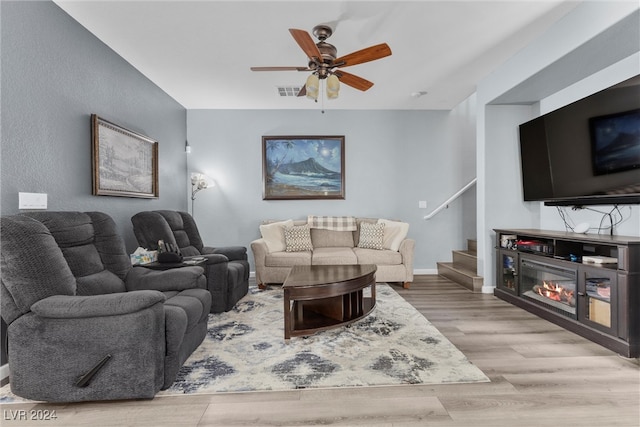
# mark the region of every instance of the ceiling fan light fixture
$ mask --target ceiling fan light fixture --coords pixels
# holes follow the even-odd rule
[[[304,87],[298,92],[297,96],[305,96],[317,102],[320,91],[320,80],[327,80],[326,95],[328,99],[334,99],[338,97],[341,83],[364,92],[372,87],[373,83],[361,77],[336,69],[343,67],[348,67],[380,59],[392,54],[391,50],[387,44],[383,43],[365,48],[337,58],[337,48],[325,41],[333,34],[333,29],[327,25],[319,25],[313,28],[313,33],[320,42],[315,43],[308,31],[292,28],[288,30],[298,45],[306,54],[308,61],[307,67],[288,66],[266,67],[251,67],[251,71],[311,71],[311,75],[307,79]],[[325,89],[321,88],[324,100]]]
[[[340,87],[340,83],[339,79],[335,74],[331,74],[326,78],[327,84],[326,91],[328,99],[333,99],[338,98]]]
[[[317,100],[319,91],[319,77],[315,74],[311,74],[306,81],[306,96],[312,99]]]

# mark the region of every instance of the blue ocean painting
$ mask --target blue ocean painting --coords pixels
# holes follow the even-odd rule
[[[343,176],[342,165],[343,148],[342,139],[321,139],[266,139],[265,154],[265,192],[267,196],[289,198],[318,196],[322,197],[342,195]]]

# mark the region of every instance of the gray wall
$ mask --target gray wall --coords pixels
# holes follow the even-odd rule
[[[451,111],[367,111],[327,110],[322,114],[320,110],[189,110],[187,116],[188,139],[193,151],[188,160],[190,171],[205,173],[216,181],[217,186],[197,194],[194,216],[205,243],[216,246],[239,244],[249,247],[251,241],[259,237],[259,223],[266,219],[302,219],[309,215],[348,215],[399,219],[410,223],[409,237],[416,239],[415,270],[434,270],[437,262],[451,260],[451,249],[463,249],[466,238],[475,238],[475,192],[471,191],[429,222],[422,219],[425,215],[475,177],[474,119],[472,101],[466,101],[462,108]],[[262,200],[262,135],[345,135],[346,200],[314,200],[286,201]],[[427,200],[428,209],[419,209],[418,200]]]
[[[2,101],[1,186],[1,215],[18,213],[18,192],[37,192],[48,193],[48,210],[104,211],[113,216],[130,251],[137,246],[131,228],[130,217],[138,211],[158,208],[186,209],[186,157],[184,151],[186,136],[186,110],[50,1],[23,2],[1,1],[1,9]],[[91,195],[91,138],[90,117],[92,113],[159,141],[160,198],[152,200]]]

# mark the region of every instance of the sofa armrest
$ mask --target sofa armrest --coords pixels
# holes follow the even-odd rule
[[[220,254],[225,256],[231,261],[242,261],[248,259],[247,254],[247,250],[245,247],[241,246],[214,247],[210,247],[204,246],[201,252],[203,255],[208,254]]]
[[[90,296],[52,296],[34,303],[31,311],[12,322],[7,329],[10,345],[8,350],[12,373],[11,388],[15,394],[33,400],[41,400],[51,402],[70,402],[143,398],[152,398],[162,387],[166,345],[165,326],[164,296],[161,292],[146,291]],[[132,387],[122,387],[122,379],[131,380]]]
[[[260,286],[263,282],[262,273],[264,272],[266,264],[266,257],[269,252],[269,250],[265,240],[262,237],[251,242],[250,246],[253,254],[254,260],[255,276],[256,282]]]
[[[406,238],[401,243],[399,247],[399,251],[402,256],[403,263],[407,269],[407,270],[411,272],[411,277],[413,274],[413,267],[414,257],[415,241],[414,239]]]
[[[269,249],[266,242],[262,237],[251,242],[250,246],[253,254],[256,265],[260,264],[260,265],[264,266],[267,254],[269,253]]]
[[[206,279],[204,276],[204,268],[195,266],[175,268],[167,270],[152,270],[138,265],[130,270],[125,279],[125,285],[128,291],[147,290],[170,291],[177,291],[196,288],[206,288]]]
[[[207,265],[220,264],[224,263],[228,263],[230,260],[228,257],[222,254],[204,253],[201,255],[208,259],[207,260]]]
[[[128,292],[89,296],[74,296],[56,295],[41,300],[31,305],[31,311],[40,317],[61,319],[84,318],[110,316],[115,316],[138,312],[159,303],[163,303],[166,299],[165,295],[157,291],[136,291]]]

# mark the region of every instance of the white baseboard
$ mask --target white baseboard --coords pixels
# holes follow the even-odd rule
[[[437,269],[414,269],[414,275],[436,275],[438,274]]]
[[[493,294],[495,289],[495,286],[487,285],[483,285],[481,291],[481,293],[486,294]]]

